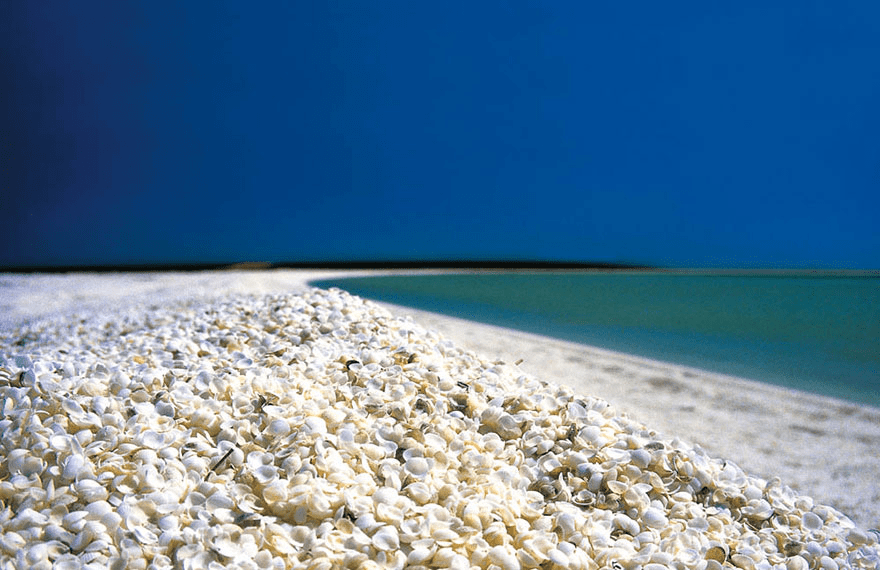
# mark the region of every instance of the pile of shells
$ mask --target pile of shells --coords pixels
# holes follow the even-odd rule
[[[717,569],[877,568],[880,563],[876,533],[859,530],[845,515],[797,494],[777,480],[760,480],[677,439],[668,439],[615,412],[607,403],[522,374],[515,365],[483,360],[413,323],[339,290],[310,290],[300,295],[237,298],[207,305],[192,302],[142,311],[45,322],[11,331],[0,338],[0,568],[438,568]]]

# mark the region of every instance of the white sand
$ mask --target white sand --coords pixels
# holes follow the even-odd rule
[[[631,417],[668,436],[676,436],[701,446],[712,456],[728,459],[750,473],[767,479],[777,477],[796,490],[847,514],[862,528],[880,528],[880,410],[832,399],[543,337],[406,308],[385,305],[398,315],[411,315],[417,322],[437,330],[458,344],[485,356],[512,362],[523,358],[521,368],[539,379],[566,384],[581,393],[601,397]],[[142,274],[0,275],[0,332],[27,322],[69,313],[114,310],[128,306],[147,306],[184,298],[214,298],[233,293],[276,293],[301,291],[309,280],[343,276],[342,272],[278,270],[250,272],[150,273]]]

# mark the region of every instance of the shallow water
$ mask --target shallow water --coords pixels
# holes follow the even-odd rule
[[[654,273],[540,272],[387,276],[316,281],[311,284],[323,288],[338,287],[360,296],[493,324],[831,396],[880,407],[880,279],[869,277],[816,276],[799,274],[739,275]]]

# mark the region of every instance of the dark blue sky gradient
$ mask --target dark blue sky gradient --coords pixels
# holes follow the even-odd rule
[[[424,2],[339,3],[331,2],[59,2],[5,2],[0,10],[4,87],[0,91],[2,138],[0,181],[0,266],[271,261],[500,259],[591,260],[699,267],[880,268],[880,4],[873,2],[618,3]]]

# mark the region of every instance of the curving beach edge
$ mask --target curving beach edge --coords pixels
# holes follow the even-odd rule
[[[10,567],[73,559],[99,567],[206,566],[210,563],[266,568],[322,560],[334,566],[383,563],[392,567],[610,567],[875,568],[880,561],[875,528],[880,525],[880,410],[406,308],[366,303],[343,292],[308,289],[307,282],[339,273],[282,271],[175,274],[57,275],[0,276],[3,316],[0,325],[0,390],[4,390],[0,563]]]

